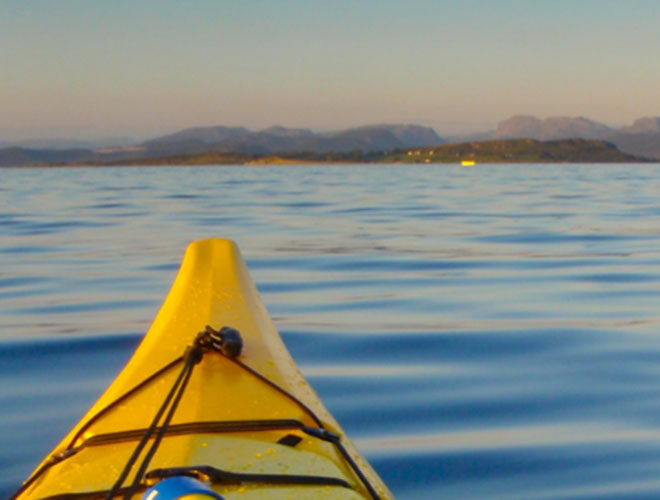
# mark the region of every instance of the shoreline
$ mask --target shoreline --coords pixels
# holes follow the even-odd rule
[[[307,162],[303,161],[266,163],[265,162],[229,163],[201,163],[197,164],[175,163],[138,163],[122,164],[118,163],[96,164],[44,164],[22,165],[0,165],[0,169],[52,169],[75,168],[85,169],[98,168],[153,168],[204,167],[212,168],[217,167],[237,168],[244,167],[249,167],[253,168],[275,166],[298,167],[327,165],[348,167],[355,166],[387,166],[400,165],[404,166],[449,167],[459,167],[465,169],[473,169],[482,166],[511,165],[549,165],[567,166],[571,165],[590,166],[594,167],[612,165],[636,165],[643,166],[660,164],[660,160],[632,161],[566,161],[556,162],[530,161],[490,162],[486,161],[477,162],[473,165],[464,165],[454,162],[415,163],[407,162]]]
[[[278,153],[209,152],[195,153],[160,154],[153,152],[138,156],[109,156],[89,151],[74,151],[68,152],[41,150],[12,150],[13,155],[7,154],[3,157],[0,149],[0,167],[37,167],[160,166],[199,166],[230,165],[234,166],[301,165],[411,164],[476,166],[486,164],[645,164],[660,163],[660,158],[648,158],[622,152],[613,144],[603,141],[579,139],[570,139],[544,142],[531,139],[502,140],[443,144],[433,146],[377,151],[365,151],[358,149],[352,151],[326,152],[297,151]]]

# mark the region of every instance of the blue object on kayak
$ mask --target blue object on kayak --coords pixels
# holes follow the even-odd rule
[[[145,491],[142,500],[175,500],[185,496],[199,495],[199,499],[209,499],[224,500],[223,497],[213,491],[204,483],[194,478],[183,476],[176,476],[161,481]]]

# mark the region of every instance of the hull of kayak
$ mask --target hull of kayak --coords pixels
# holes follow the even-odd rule
[[[180,372],[176,362],[207,324],[218,329],[226,325],[239,331],[243,340],[243,349],[237,363],[216,352],[206,353],[194,369],[169,426],[149,465],[149,470],[191,466],[211,466],[236,474],[273,476],[277,478],[295,475],[341,479],[345,485],[321,484],[290,484],[267,481],[232,480],[212,483],[212,489],[226,499],[291,499],[318,498],[355,499],[374,498],[392,498],[385,485],[357,451],[295,366],[261,301],[236,245],[230,240],[210,239],[192,243],[187,250],[179,272],[159,313],[131,359],[98,401],[36,470],[15,498],[24,499],[49,498],[84,498],[86,494],[98,494],[111,489]],[[303,431],[308,427],[321,428],[339,435],[348,460],[334,444]],[[273,384],[263,380],[249,370],[256,371]],[[133,498],[141,498],[146,484]],[[136,471],[131,471],[125,481],[130,482]],[[350,466],[351,458],[360,470]]]

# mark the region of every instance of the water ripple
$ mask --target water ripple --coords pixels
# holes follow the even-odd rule
[[[125,363],[155,314],[173,280],[187,242],[216,235],[234,238],[242,249],[255,282],[292,355],[323,400],[400,499],[463,498],[474,500],[651,499],[660,496],[660,308],[659,193],[660,169],[651,165],[497,165],[466,169],[449,166],[315,166],[295,167],[24,169],[3,170],[0,259],[0,468],[0,497],[6,497],[79,418]]]

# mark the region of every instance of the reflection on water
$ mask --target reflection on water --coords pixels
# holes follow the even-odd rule
[[[124,364],[166,295],[188,241],[213,236],[233,237],[239,243],[268,308],[295,359],[327,405],[400,498],[539,499],[648,499],[660,496],[660,224],[660,169],[654,166],[509,166],[463,169],[444,166],[366,166],[31,169],[2,169],[0,220],[0,462],[0,496],[5,497],[80,417]]]

